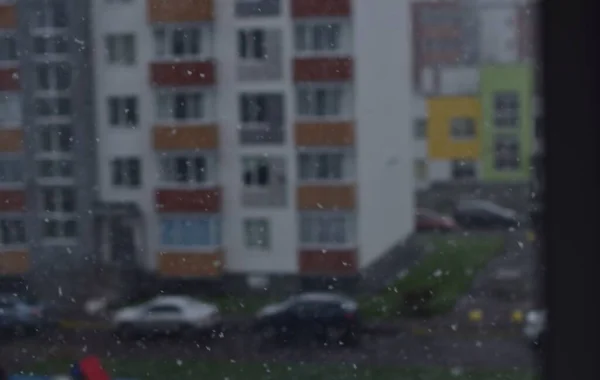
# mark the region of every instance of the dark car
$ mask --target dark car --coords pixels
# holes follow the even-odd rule
[[[498,205],[492,202],[481,200],[470,200],[468,201],[461,201],[456,205],[453,216],[455,220],[461,227],[471,229],[507,229],[520,227],[522,223],[521,219],[516,211]]]
[[[40,303],[29,299],[12,294],[0,294],[0,331],[15,333],[19,335],[32,334],[42,329],[53,325],[53,319],[48,307],[46,307]]]
[[[291,297],[280,303],[268,305],[259,311],[256,316],[255,329],[266,340],[281,340],[288,341],[300,338],[316,339],[331,344],[349,344],[357,342],[360,329],[359,311],[357,302],[345,296],[332,293],[305,293]]]
[[[446,232],[455,231],[459,228],[457,224],[453,218],[449,216],[440,214],[434,211],[426,209],[418,209],[416,213],[416,230],[419,232]]]

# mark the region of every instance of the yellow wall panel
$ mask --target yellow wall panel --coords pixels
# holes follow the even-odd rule
[[[427,100],[427,108],[428,122],[427,129],[428,157],[432,159],[475,159],[479,157],[481,148],[481,106],[478,98],[468,97],[436,97]],[[454,118],[472,118],[475,122],[475,137],[467,140],[453,138],[451,134],[451,120]]]

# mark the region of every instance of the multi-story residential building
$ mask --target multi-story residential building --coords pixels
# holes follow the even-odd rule
[[[537,71],[535,64],[535,3],[525,0],[476,0],[472,1],[413,1],[413,80],[415,92],[413,109],[415,110],[414,129],[416,144],[415,174],[418,187],[428,187],[431,183],[453,181],[514,182],[525,181],[529,178],[530,168],[529,162],[534,146],[534,134],[537,117],[535,107],[537,90],[535,86]]]
[[[66,274],[83,269],[93,253],[94,222],[95,148],[93,110],[91,102],[93,91],[88,44],[88,1],[30,0],[8,1],[0,2],[0,96],[1,100],[0,141],[0,205],[0,251],[0,273],[6,276],[20,276],[27,273],[36,272],[30,279],[43,283],[51,279],[70,279],[64,283],[78,287],[74,276]]]
[[[95,104],[100,198],[112,213],[100,227],[101,257],[106,262],[132,262],[146,273],[162,278],[239,279],[250,285],[264,287],[267,281],[280,278],[353,277],[380,259],[413,230],[413,188],[411,136],[410,50],[409,3],[404,1],[322,0],[214,0],[182,1],[146,0],[142,1],[93,1],[92,17],[95,72]]]

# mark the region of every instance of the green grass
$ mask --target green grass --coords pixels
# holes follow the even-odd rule
[[[481,237],[468,236],[458,237],[437,236],[431,238],[431,252],[424,257],[419,264],[414,267],[384,292],[378,296],[366,298],[362,303],[364,312],[368,317],[387,318],[392,318],[396,316],[427,316],[449,312],[463,293],[468,291],[478,271],[482,269],[495,255],[502,251],[504,244],[504,238],[491,236]],[[413,302],[404,302],[411,297]]]
[[[414,380],[533,380],[534,376],[530,373],[525,371],[471,371],[461,372],[454,370],[440,369],[366,367],[353,365],[279,364],[257,363],[182,361],[132,361],[106,360],[104,364],[106,369],[114,376],[153,380],[174,379],[183,380],[212,379],[247,380],[270,379],[288,379],[306,380],[313,379],[396,380],[408,379]],[[68,372],[70,362],[58,362],[54,361],[41,363],[27,368],[26,374],[58,374]]]

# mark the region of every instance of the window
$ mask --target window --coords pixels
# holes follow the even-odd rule
[[[242,159],[242,181],[245,187],[250,188],[264,188],[276,184],[285,184],[285,178],[283,170],[279,171],[274,169],[273,160],[266,157],[254,156],[248,156],[243,158]]]
[[[428,168],[427,161],[424,159],[416,159],[414,163],[414,175],[416,180],[423,181],[427,179],[428,175]]]
[[[246,247],[252,249],[258,249],[265,250],[269,249],[270,245],[270,238],[269,223],[267,219],[261,218],[252,218],[244,220],[244,225],[245,243]]]
[[[167,246],[212,246],[220,244],[220,220],[215,217],[177,217],[162,217],[160,220],[160,240],[162,245]]]
[[[342,152],[306,152],[299,154],[298,159],[299,166],[298,170],[300,180],[310,181],[317,180],[340,180],[345,179],[351,176],[350,158]]]
[[[73,149],[74,139],[72,126],[68,125],[42,125],[37,127],[37,135],[40,152],[71,152]]]
[[[0,244],[5,245],[18,245],[27,243],[26,236],[25,227],[25,223],[23,219],[19,218],[5,218],[0,219]]]
[[[238,55],[240,59],[259,60],[264,60],[268,58],[266,47],[265,30],[254,29],[252,30],[242,30],[238,31]]]
[[[135,63],[135,58],[136,54],[135,49],[135,38],[133,34],[120,34],[118,35],[110,35],[106,36],[106,46],[108,63],[126,65],[131,65]]]
[[[138,187],[141,183],[141,163],[139,158],[119,158],[112,161],[112,182],[114,186],[129,187]]]
[[[495,166],[496,170],[518,170],[520,167],[520,143],[517,135],[501,135],[496,137],[494,146],[495,148],[494,156],[495,160]]]
[[[23,181],[23,160],[18,158],[12,158],[10,159],[0,159],[0,183],[18,183]]]
[[[185,27],[159,27],[154,30],[154,35],[156,54],[158,58],[166,57],[170,57],[182,59],[191,58],[196,58],[202,54],[204,49],[203,42],[203,36],[208,30],[202,27],[194,26],[189,26]]]
[[[117,127],[133,127],[137,126],[139,118],[138,115],[138,107],[137,98],[134,96],[129,96],[117,97],[108,97],[108,113],[109,125]]]
[[[44,63],[42,64],[38,64],[36,71],[37,75],[37,90],[68,90],[71,84],[71,71],[70,66],[66,63]]]
[[[12,127],[21,123],[21,98],[19,94],[14,92],[0,92],[0,124],[8,125]]]
[[[413,131],[414,135],[415,138],[420,140],[426,138],[427,132],[427,120],[423,118],[419,118],[414,121],[414,126],[413,124],[414,132]]]
[[[516,128],[519,126],[520,114],[520,109],[519,94],[516,92],[499,92],[494,95],[493,103],[494,109],[494,125],[499,128]]]
[[[14,34],[0,34],[0,62],[7,62],[14,61],[18,60],[17,46],[16,42],[16,38]]]
[[[160,157],[160,179],[168,183],[191,184],[205,184],[212,180],[212,169],[215,164],[212,158],[196,154],[180,154],[171,154]]]
[[[311,245],[342,245],[354,242],[354,222],[350,215],[343,213],[309,213],[300,216],[300,240],[302,244]]]
[[[74,189],[69,187],[46,187],[41,190],[42,198],[42,206],[46,212],[59,213],[70,213],[75,211],[76,207],[76,193]]]
[[[68,25],[68,13],[66,3],[64,0],[54,0],[50,1],[43,1],[41,9],[33,14],[33,20],[32,25],[37,28],[66,28]]]
[[[474,161],[470,160],[454,160],[452,163],[452,178],[456,180],[472,179],[476,177],[476,165]]]
[[[206,117],[205,100],[205,95],[200,91],[158,91],[156,99],[156,106],[158,119],[162,121],[195,121],[204,119]]]
[[[268,96],[264,94],[258,94],[252,95],[248,94],[244,94],[240,96],[241,120],[243,123],[247,123],[258,122],[258,123],[267,121],[267,110]]]
[[[335,51],[340,49],[341,45],[341,32],[342,28],[341,23],[302,23],[295,26],[295,44],[296,50],[300,52],[309,51]]]
[[[39,54],[65,54],[69,52],[69,41],[67,36],[61,35],[55,36],[40,36],[34,37],[34,53]]]
[[[300,116],[319,116],[323,117],[328,116],[338,116],[342,114],[343,87],[339,86],[319,87],[309,87],[301,87],[296,90],[297,100],[297,111]]]
[[[71,239],[76,237],[78,232],[77,221],[73,219],[65,219],[49,218],[45,218],[42,222],[42,233],[44,238],[49,239]]]
[[[38,175],[41,178],[72,178],[74,175],[74,161],[69,159],[63,159],[61,160],[41,160],[37,161]]]
[[[66,97],[54,97],[42,98],[38,97],[35,100],[36,113],[38,117],[66,116],[71,116],[71,102],[70,98]]]
[[[450,131],[452,138],[457,139],[471,139],[476,136],[476,132],[475,121],[471,118],[459,117],[457,118],[452,118],[450,122]]]

